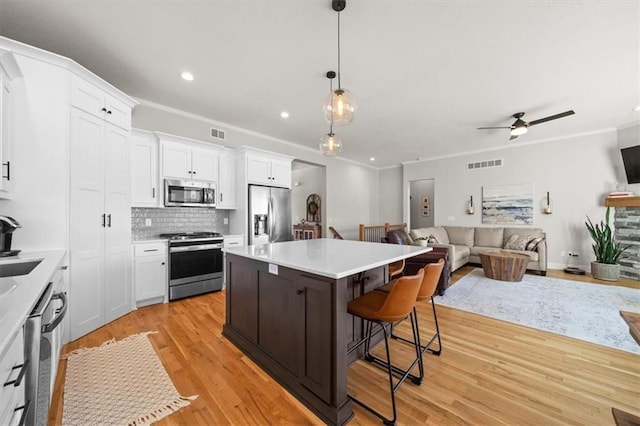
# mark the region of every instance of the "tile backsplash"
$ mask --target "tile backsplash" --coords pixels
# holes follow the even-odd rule
[[[229,225],[224,223],[226,218],[228,223],[229,212],[226,210],[220,210],[205,208],[188,208],[173,207],[169,208],[131,208],[132,238],[134,241],[152,239],[163,233],[201,231],[219,232],[223,234],[229,234]],[[146,219],[151,219],[151,226],[146,226]]]

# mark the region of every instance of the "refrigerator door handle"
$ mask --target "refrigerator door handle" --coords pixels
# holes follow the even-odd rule
[[[273,238],[274,232],[273,228],[274,226],[274,222],[273,205],[273,197],[269,197],[268,202],[268,207],[269,229],[269,242],[273,242]]]

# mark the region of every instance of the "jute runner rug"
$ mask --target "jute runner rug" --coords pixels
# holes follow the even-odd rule
[[[80,349],[66,355],[67,366],[64,390],[63,425],[143,425],[150,424],[190,404],[198,396],[186,397],[180,396],[146,336],[154,332],[146,332],[128,337],[120,341],[110,340],[97,347]]]

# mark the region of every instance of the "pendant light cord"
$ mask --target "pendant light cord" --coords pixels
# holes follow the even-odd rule
[[[341,79],[340,54],[340,12],[337,13],[338,17],[338,33],[337,31],[338,39],[338,44],[337,48],[338,56],[338,88],[340,91],[341,87]]]

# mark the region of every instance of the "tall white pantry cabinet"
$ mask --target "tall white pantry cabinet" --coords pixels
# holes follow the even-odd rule
[[[12,172],[16,178],[13,190],[13,199],[1,201],[0,208],[4,214],[15,217],[23,226],[14,234],[14,244],[25,252],[65,248],[68,254],[69,274],[69,338],[74,340],[132,310],[131,249],[131,201],[129,133],[131,129],[131,110],[137,103],[131,98],[71,60],[0,36],[0,53],[9,53],[15,57],[23,76],[19,86],[14,86],[14,139],[12,143]]]

